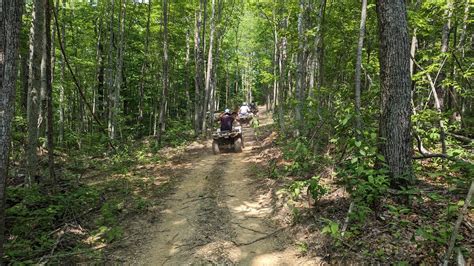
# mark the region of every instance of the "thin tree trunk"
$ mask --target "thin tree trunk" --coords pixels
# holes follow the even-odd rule
[[[300,132],[302,119],[302,110],[304,103],[304,91],[303,84],[305,63],[304,54],[304,42],[305,44],[303,19],[305,7],[303,0],[300,0],[300,12],[298,16],[298,26],[297,24],[298,32],[298,57],[297,62],[298,62],[296,82],[296,95],[297,103],[295,109],[295,118],[297,126],[296,127],[296,135],[298,136]]]
[[[97,98],[97,102],[94,106],[94,113],[98,113],[98,117],[102,119],[104,118],[105,102],[105,96],[104,92],[105,92],[104,86],[105,76],[104,78],[105,72],[105,60],[104,47],[102,39],[103,34],[102,30],[103,26],[102,21],[102,16],[99,20],[97,32],[97,46],[96,57],[97,63],[96,78],[97,86],[96,84]]]
[[[201,70],[202,62],[202,55],[200,42],[201,16],[202,10],[201,12],[201,6],[196,12],[195,23],[194,44],[195,66],[195,88],[194,111],[194,126],[195,134],[199,135],[201,131],[201,104],[202,76],[202,68]]]
[[[326,4],[326,0],[321,0],[320,8],[318,18],[319,16],[319,24],[317,30],[315,41],[316,57],[316,64],[315,71],[317,71],[316,90],[317,88],[317,113],[321,123],[322,123],[321,110],[322,105],[323,101],[321,93],[321,89],[323,85],[324,71],[323,67],[324,53],[324,23]]]
[[[145,96],[144,95],[145,75],[147,68],[148,60],[149,42],[150,28],[151,12],[152,0],[149,0],[148,4],[147,13],[146,35],[145,36],[144,55],[144,59],[142,63],[139,92],[139,121],[143,121],[144,105],[144,100]]]
[[[2,0],[0,10],[0,264],[3,264],[5,235],[5,221],[6,183],[8,175],[9,156],[10,152],[11,128],[11,124],[14,113],[15,93],[17,74],[17,63],[19,51],[19,38],[22,21],[22,15],[24,0]]]
[[[356,122],[356,130],[358,131],[357,135],[359,136],[362,129],[361,106],[361,73],[362,55],[363,45],[365,34],[365,27],[367,12],[367,0],[362,0],[361,18],[360,25],[359,38],[357,52],[356,60],[355,79],[355,100]]]
[[[381,88],[382,92],[381,103],[381,112],[379,124],[379,136],[382,141],[379,147],[380,152],[385,158],[391,178],[391,184],[395,187],[403,187],[413,182],[412,167],[411,112],[412,114],[411,101],[411,84],[409,68],[410,60],[410,46],[408,38],[408,33],[407,16],[405,4],[404,0],[377,0],[377,13],[379,25],[380,52],[379,53]]]
[[[210,32],[209,47],[207,63],[207,67],[205,81],[205,95],[203,108],[202,115],[203,118],[202,123],[202,130],[205,135],[207,125],[207,121],[206,116],[208,109],[209,102],[211,94],[211,79],[213,63],[213,53],[215,26],[215,0],[212,0],[211,4],[212,8],[212,12],[210,26]]]
[[[24,113],[25,115],[27,112],[27,108],[28,90],[29,70],[29,54],[30,53],[26,52],[24,53],[20,53],[21,71],[21,106]]]
[[[169,80],[168,75],[168,67],[169,63],[168,54],[168,0],[162,0],[163,18],[163,55],[162,86],[163,86],[160,106],[158,128],[157,137],[157,141],[159,145],[161,145],[162,135],[165,126],[166,106],[167,104]]]
[[[112,0],[111,5],[111,11],[109,29],[109,39],[108,60],[108,64],[106,80],[107,80],[107,94],[108,99],[107,100],[108,126],[109,138],[112,139],[111,137],[113,124],[112,119],[114,110],[112,97],[114,89],[114,66],[113,68],[114,62],[113,56],[115,36],[114,31],[114,22],[115,0]]]
[[[191,75],[190,60],[191,53],[190,36],[190,31],[191,30],[187,29],[186,34],[186,51],[185,62],[184,71],[185,75],[184,79],[185,79],[186,100],[186,118],[191,122],[193,121],[192,112],[189,111],[193,108],[192,106],[191,95],[190,97],[191,89],[189,79],[190,73]]]
[[[278,90],[279,92],[278,83],[278,65],[279,57],[278,44],[279,40],[278,39],[278,35],[277,26],[275,20],[275,16],[274,18],[273,34],[274,40],[273,39],[274,45],[274,56],[273,61],[274,59],[273,70],[273,99],[272,110],[276,110],[275,109],[278,104]]]
[[[462,54],[462,57],[464,57],[464,44],[466,37],[469,14],[470,0],[466,0],[465,5],[463,20],[462,28],[461,33],[457,47],[458,50],[461,50]]]
[[[442,33],[441,48],[441,53],[447,58],[446,52],[447,53],[449,49],[449,42],[451,30],[451,19],[453,11],[453,0],[447,0],[447,4],[445,12],[445,16],[446,22],[443,27]],[[445,99],[447,88],[442,84],[447,75],[445,72],[441,71],[439,76],[439,80],[437,88],[437,92],[439,99],[441,110],[444,110],[445,106]],[[445,136],[441,136],[440,138],[445,138]]]
[[[285,68],[286,60],[286,37],[282,37],[281,39],[280,37],[280,42],[279,69],[279,97],[278,104],[279,122],[280,130],[283,134],[285,132],[284,115],[284,110],[283,106],[285,101],[284,98],[284,94],[286,70]]]
[[[126,0],[122,0],[120,10],[119,17],[120,29],[119,42],[117,52],[117,61],[114,81],[113,90],[111,94],[111,104],[111,116],[110,121],[111,125],[110,130],[110,139],[112,140],[116,139],[119,125],[118,124],[118,117],[121,111],[121,105],[120,92],[122,88],[123,82],[123,61],[125,46],[125,42],[124,38],[125,32],[126,8]]]
[[[30,184],[33,178],[38,175],[38,158],[37,154],[38,140],[38,121],[40,101],[41,81],[41,67],[43,43],[44,15],[44,0],[35,0],[34,5],[32,25],[30,31],[30,54],[29,83],[27,111],[28,129],[28,136],[26,156],[27,156],[27,177]]]
[[[55,184],[54,161],[54,143],[53,134],[54,136],[53,127],[54,122],[53,119],[53,114],[52,77],[52,71],[51,48],[52,44],[51,25],[51,16],[52,8],[55,8],[52,4],[52,0],[45,0],[44,32],[45,32],[44,54],[45,70],[45,81],[47,108],[47,138],[48,158],[49,180],[50,184]]]
[[[65,115],[64,98],[65,96],[64,91],[65,69],[66,68],[65,59],[61,52],[60,54],[61,59],[61,63],[60,68],[61,66],[60,74],[60,84],[59,107],[59,142],[62,146],[63,140],[64,142]],[[66,36],[65,23],[62,23],[61,28],[61,40],[60,40],[65,50],[66,46]],[[63,1],[62,4],[62,14],[64,19],[66,16],[66,10],[65,6],[67,1]],[[58,23],[57,20],[56,23]]]

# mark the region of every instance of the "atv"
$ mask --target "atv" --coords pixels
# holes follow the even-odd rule
[[[255,103],[251,103],[250,106],[250,107],[251,114],[252,112],[255,117],[257,115],[259,110],[258,109],[257,105]]]
[[[243,144],[242,130],[240,126],[235,127],[230,131],[220,131],[219,129],[213,134],[213,138],[212,149],[214,154],[219,154],[221,149],[232,149],[236,152],[242,152]]]
[[[251,113],[247,113],[249,114],[239,114],[237,118],[237,120],[240,124],[245,125],[251,124],[250,123],[253,118],[253,114]]]

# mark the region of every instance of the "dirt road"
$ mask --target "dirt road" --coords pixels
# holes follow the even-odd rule
[[[159,222],[154,225],[149,241],[140,245],[139,251],[134,258],[129,258],[128,262],[144,265],[222,264],[257,265],[287,265],[304,264],[308,265],[313,263],[300,258],[299,253],[293,245],[284,226],[278,226],[271,219],[273,211],[271,193],[260,194],[254,186],[255,180],[247,175],[251,172],[259,169],[251,168],[249,162],[256,153],[254,148],[258,145],[253,128],[244,128],[245,147],[243,153],[224,153],[220,155],[213,155],[210,150],[192,161],[192,166],[175,190],[165,201],[165,205],[160,214]]]

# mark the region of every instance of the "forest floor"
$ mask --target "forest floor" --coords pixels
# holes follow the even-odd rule
[[[278,185],[262,177],[265,162],[261,159],[262,150],[261,142],[269,141],[274,135],[261,131],[258,137],[253,127],[244,127],[245,148],[242,153],[225,152],[219,155],[213,155],[209,143],[195,143],[187,147],[184,152],[171,159],[171,166],[164,174],[175,178],[174,185],[162,202],[151,207],[152,211],[140,216],[132,217],[126,227],[126,234],[119,248],[111,251],[106,260],[144,265],[174,265],[212,263],[224,264],[269,265],[319,264],[319,258],[302,256],[302,252],[294,242],[289,227],[288,214],[283,211],[283,198],[278,192]],[[261,129],[271,126],[271,116],[262,112],[259,117]],[[163,173],[156,173],[158,181],[163,178]]]

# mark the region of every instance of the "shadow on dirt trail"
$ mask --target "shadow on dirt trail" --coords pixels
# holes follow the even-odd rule
[[[148,234],[134,247],[128,247],[123,262],[142,265],[223,264],[260,265],[272,265],[317,264],[317,261],[308,261],[300,257],[300,253],[291,245],[291,239],[283,227],[277,225],[272,219],[273,210],[271,193],[262,194],[257,192],[249,175],[251,170],[249,160],[258,153],[255,148],[258,144],[253,128],[245,127],[244,132],[246,146],[242,153],[224,153],[220,155],[213,155],[209,149],[191,159],[191,169],[183,171],[183,177],[176,186],[174,192],[165,200],[160,212],[158,222],[143,230],[143,234]],[[271,120],[263,114],[262,119]]]

